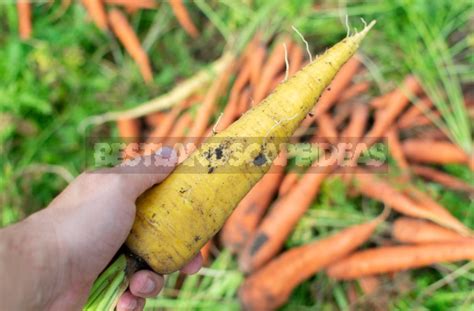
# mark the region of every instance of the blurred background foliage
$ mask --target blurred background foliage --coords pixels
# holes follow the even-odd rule
[[[0,10],[0,225],[4,226],[17,221],[46,206],[74,177],[88,168],[84,143],[87,135],[117,136],[116,129],[113,123],[91,128],[85,133],[78,130],[81,122],[87,117],[109,111],[132,107],[166,92],[179,82],[219,57],[226,48],[241,51],[256,29],[261,29],[268,38],[277,33],[285,33],[300,40],[291,27],[296,27],[309,43],[311,52],[315,55],[347,35],[346,15],[351,28],[363,28],[362,18],[367,21],[377,19],[377,25],[362,47],[364,62],[377,86],[370,94],[376,96],[396,87],[408,73],[416,74],[443,117],[437,125],[448,133],[451,140],[468,152],[472,152],[472,122],[463,104],[463,93],[471,92],[474,80],[473,55],[474,36],[472,30],[473,9],[471,0],[402,0],[348,1],[209,0],[197,0],[185,3],[201,34],[197,40],[190,38],[177,23],[166,1],[161,2],[157,10],[141,10],[131,16],[131,22],[150,58],[154,72],[154,83],[145,85],[136,66],[112,36],[102,32],[90,21],[83,7],[75,2],[65,11],[59,1],[36,1],[33,6],[33,38],[22,42],[18,35],[16,5],[12,2],[1,2]],[[473,304],[474,271],[472,265],[457,278],[431,295],[430,286],[461,268],[453,264],[446,264],[437,269],[420,269],[410,278],[396,280],[386,292],[393,310],[444,310],[451,309],[468,310]],[[368,199],[348,197],[343,183],[336,178],[326,181],[320,195],[287,242],[287,246],[296,246],[376,215],[381,205]],[[149,307],[165,307],[203,309],[238,308],[235,294],[242,277],[229,254],[222,252],[212,266],[204,270],[202,280],[187,278],[176,300],[163,297],[148,303]],[[343,292],[346,284],[334,282],[319,274],[296,290],[285,310],[306,309],[317,310],[348,309]],[[435,194],[441,202],[470,227],[474,227],[473,198],[420,181],[420,186]],[[473,184],[472,172],[463,165],[446,165],[444,170]],[[169,284],[176,281],[177,274],[168,279]],[[376,237],[383,238],[384,228]]]

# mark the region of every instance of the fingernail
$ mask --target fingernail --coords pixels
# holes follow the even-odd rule
[[[138,301],[135,299],[130,299],[126,307],[127,310],[135,310],[138,306]]]
[[[159,150],[156,153],[156,155],[160,157],[165,159],[169,159],[175,156],[176,153],[174,149],[166,146],[164,147],[163,147]]]
[[[144,284],[142,292],[144,293],[142,294],[149,294],[153,292],[155,290],[156,286],[155,282],[149,278],[146,278],[146,280]]]

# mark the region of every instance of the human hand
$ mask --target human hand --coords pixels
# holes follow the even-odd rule
[[[0,239],[0,278],[5,286],[0,284],[0,307],[11,307],[7,310],[45,309],[64,310],[81,309],[87,299],[90,287],[99,274],[107,265],[127,238],[135,217],[135,201],[138,196],[153,185],[162,181],[173,169],[177,161],[177,155],[172,149],[164,148],[155,156],[156,165],[142,167],[146,174],[136,173],[141,167],[130,168],[121,166],[102,170],[95,173],[83,173],[75,180],[51,203],[49,207],[10,227],[3,229]],[[116,310],[142,310],[145,303],[145,298],[156,296],[163,286],[164,281],[162,276],[147,270],[140,270],[131,277],[129,289],[119,300]],[[180,271],[189,274],[198,272],[203,259],[198,255]],[[146,161],[140,161],[139,165],[145,165]],[[4,280],[13,280],[8,285]]]

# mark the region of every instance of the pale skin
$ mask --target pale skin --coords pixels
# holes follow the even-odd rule
[[[89,290],[97,276],[107,265],[125,241],[133,223],[135,214],[135,201],[138,196],[151,186],[161,182],[173,169],[177,161],[177,156],[171,149],[163,148],[153,159],[157,165],[143,166],[144,161],[140,162],[145,173],[132,173],[123,167],[102,170],[97,173],[83,173],[72,182],[48,207],[18,223],[0,230],[0,310],[80,310],[87,300]],[[117,310],[143,310],[146,298],[157,296],[164,283],[163,277],[149,270],[139,270],[131,277],[129,290],[122,295],[117,306]],[[189,275],[196,272],[201,268],[202,259],[200,254],[180,270]]]

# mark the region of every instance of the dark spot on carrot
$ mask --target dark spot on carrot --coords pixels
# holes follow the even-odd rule
[[[307,114],[311,117],[314,117],[314,113],[310,112]]]
[[[266,158],[264,154],[263,153],[259,153],[255,159],[254,158],[253,164],[257,166],[261,166],[265,164],[266,162]]]
[[[217,161],[218,160],[222,158],[223,154],[223,152],[221,148],[219,147],[220,148],[216,148],[215,152],[216,156]]]
[[[328,86],[327,91],[331,91],[331,88],[329,87]]]
[[[250,255],[252,256],[264,245],[267,240],[268,242],[268,236],[264,233],[260,233],[255,239],[250,250]]]

